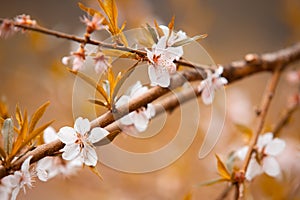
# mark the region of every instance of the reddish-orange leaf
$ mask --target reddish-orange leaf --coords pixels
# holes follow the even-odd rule
[[[156,20],[154,18],[154,24],[157,32],[159,36],[160,37],[164,36],[164,34],[162,30],[159,26]]]

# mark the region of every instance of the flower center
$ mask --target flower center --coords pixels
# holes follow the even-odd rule
[[[82,136],[80,133],[76,133],[77,137],[77,140],[74,142],[79,145],[80,149],[83,149],[84,148],[84,144]]]
[[[160,55],[153,55],[153,59],[154,63],[157,63],[159,58],[162,56]]]

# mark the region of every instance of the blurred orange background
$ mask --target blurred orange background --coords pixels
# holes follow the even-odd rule
[[[225,126],[220,139],[213,151],[205,158],[200,160],[197,155],[204,136],[201,128],[207,126],[205,118],[200,124],[199,133],[190,148],[173,164],[163,169],[150,173],[140,174],[122,173],[99,163],[98,167],[103,177],[102,181],[87,169],[83,169],[76,175],[67,179],[57,177],[45,183],[37,181],[33,189],[28,189],[25,196],[21,191],[18,199],[44,200],[57,199],[146,199],[182,199],[191,193],[191,199],[216,199],[227,186],[225,183],[203,187],[197,186],[202,182],[218,177],[214,154],[216,153],[225,159],[228,153],[244,145],[244,139],[241,133],[234,127],[234,123],[242,123],[250,127],[254,127],[255,121],[254,109],[259,105],[269,73],[262,73],[242,80],[226,87],[227,111]],[[271,52],[297,42],[300,38],[300,2],[296,0],[239,1],[235,0],[220,1],[214,0],[207,1],[195,0],[184,1],[176,0],[153,1],[139,0],[116,0],[119,10],[119,22],[127,21],[126,29],[136,28],[147,22],[151,24],[155,18],[159,23],[167,25],[171,18],[175,15],[175,29],[184,31],[190,36],[207,33],[209,37],[199,42],[208,52],[215,62],[220,64],[242,59],[245,54]],[[10,111],[13,112],[17,103],[31,113],[40,105],[49,99],[51,104],[44,117],[44,122],[53,119],[57,120],[53,125],[57,130],[64,125],[73,125],[72,100],[74,76],[67,72],[61,62],[61,58],[77,48],[77,44],[36,33],[26,33],[17,35],[5,40],[0,40],[0,98],[4,99],[9,105]],[[254,199],[300,199],[299,125],[300,113],[298,110],[292,118],[289,126],[283,129],[281,136],[289,144],[279,159],[285,177],[281,182],[264,175],[258,178],[251,184],[250,189]],[[81,36],[85,28],[78,18],[84,14],[77,6],[77,1],[56,0],[48,1],[29,0],[25,1],[12,0],[8,1],[1,0],[0,18],[11,18],[20,14],[28,14],[41,25],[52,29]],[[267,120],[267,128],[276,122],[286,104],[287,96],[297,89],[288,84],[283,75]],[[161,134],[171,134],[174,125],[170,119]],[[115,142],[123,146],[127,145],[125,135],[120,135]],[[97,1],[86,0],[80,2],[98,9]],[[199,102],[202,116],[210,110]],[[170,115],[174,119],[178,119],[180,112],[176,111]],[[299,63],[290,67],[299,69]],[[155,137],[151,142],[155,142]]]

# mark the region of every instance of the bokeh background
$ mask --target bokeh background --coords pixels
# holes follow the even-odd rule
[[[200,125],[199,133],[191,146],[180,159],[171,165],[158,171],[144,174],[132,174],[120,172],[101,164],[98,167],[103,177],[102,181],[88,170],[84,169],[74,176],[66,179],[58,177],[45,183],[37,181],[34,188],[26,191],[26,195],[20,194],[20,199],[107,199],[182,199],[189,194],[195,199],[216,199],[227,186],[223,183],[207,187],[197,186],[202,182],[218,177],[214,153],[218,154],[225,159],[226,155],[244,144],[244,139],[241,133],[235,128],[234,123],[241,123],[251,127],[255,125],[254,110],[259,104],[269,74],[262,73],[242,80],[226,87],[227,107],[226,123],[220,139],[213,151],[204,159],[198,159],[198,153],[203,137],[203,131],[201,127],[207,127],[208,120],[203,120]],[[127,21],[126,29],[136,28],[147,22],[151,24],[155,18],[162,24],[167,24],[173,15],[176,15],[175,26],[177,30],[182,29],[190,36],[207,33],[208,37],[200,42],[216,63],[225,64],[235,60],[242,59],[245,54],[253,52],[260,53],[273,51],[294,43],[300,39],[300,2],[296,0],[271,0],[261,1],[257,0],[247,1],[230,0],[224,1],[211,0],[207,1],[197,0],[184,1],[180,0],[116,0],[120,12],[119,21]],[[31,113],[40,105],[50,99],[51,105],[42,120],[57,119],[53,125],[57,129],[65,125],[73,125],[72,102],[72,97],[74,77],[65,70],[65,66],[61,65],[61,58],[77,48],[75,43],[35,33],[24,33],[5,40],[0,40],[0,97],[8,103],[12,113],[17,103]],[[279,181],[264,175],[255,179],[250,189],[254,199],[300,199],[299,125],[300,115],[298,110],[291,120],[289,126],[283,129],[281,136],[288,144],[286,149],[279,158],[284,174],[283,179]],[[56,0],[47,1],[29,0],[25,1],[17,0],[4,1],[0,0],[0,18],[10,18],[23,13],[28,14],[41,25],[56,30],[81,36],[84,27],[78,18],[84,14],[77,6],[78,1]],[[267,120],[267,129],[271,127],[285,107],[287,96],[297,89],[290,85],[283,75]],[[98,9],[96,0],[82,0],[81,2]],[[125,146],[127,137],[120,135],[115,142]],[[170,121],[161,134],[167,134],[172,132],[172,124]],[[201,111],[204,117],[209,110],[199,101]],[[175,111],[171,117],[175,118],[181,115]],[[294,64],[291,68],[297,68],[300,64]]]

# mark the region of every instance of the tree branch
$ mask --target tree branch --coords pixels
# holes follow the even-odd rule
[[[262,132],[266,117],[277,86],[279,81],[280,76],[282,67],[281,65],[277,65],[267,86],[261,103],[260,110],[257,111],[257,126],[254,131],[253,136],[250,142],[248,151],[246,155],[242,169],[243,172],[246,173],[248,167],[251,159],[251,157],[257,143],[259,136]]]
[[[228,80],[230,84],[238,80],[263,71],[274,71],[279,65],[284,67],[300,59],[300,42],[294,45],[276,52],[259,55],[253,54],[249,54],[245,56],[244,60],[233,62],[224,66],[223,76]],[[130,112],[135,110],[153,101],[169,92],[172,89],[182,86],[187,81],[192,81],[201,80],[206,77],[206,76],[198,65],[189,62],[182,59],[175,62],[179,64],[196,68],[192,70],[185,70],[180,72],[171,78],[171,84],[169,88],[153,87],[144,95],[130,101],[128,107],[124,106],[113,112],[107,112],[91,122],[91,126],[94,127],[99,126],[109,128],[108,125]],[[2,165],[0,168],[0,178],[4,177],[13,170],[19,170],[22,163],[28,156],[32,155],[33,157],[31,161],[35,162],[58,151],[60,149],[65,145],[58,140],[51,143],[42,145],[27,154],[15,162],[10,169],[5,169]],[[103,47],[120,49],[136,53],[145,56],[145,52],[131,49],[126,47],[118,46],[114,44],[108,44],[92,40],[86,41],[84,39],[39,27],[33,27],[21,25],[14,25],[29,30],[40,32],[45,34],[67,39],[81,43],[86,42],[90,44],[103,46]],[[174,103],[174,101],[169,99],[162,103],[171,110],[178,106],[180,103]],[[195,97],[191,93],[187,93],[185,101]],[[280,73],[277,70],[274,74]],[[257,133],[259,130],[261,128],[257,128]],[[1,23],[4,19],[0,19]],[[201,93],[197,93],[198,97]],[[276,75],[278,80],[279,75]],[[244,168],[246,169],[248,164]]]

